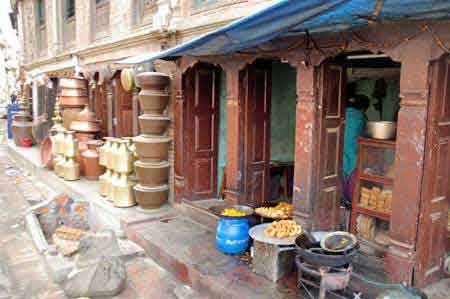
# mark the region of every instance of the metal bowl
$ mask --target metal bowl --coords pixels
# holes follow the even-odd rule
[[[386,121],[369,121],[366,125],[366,133],[368,137],[376,139],[380,139],[384,140],[395,139],[396,135],[396,130],[397,126],[396,122]]]
[[[347,232],[341,231],[337,231],[329,233],[320,241],[320,245],[322,249],[328,252],[333,253],[344,253],[353,250],[357,245],[357,240],[356,236]]]
[[[251,216],[254,212],[254,209],[248,206],[242,205],[225,205],[227,206],[222,206],[214,212],[220,217],[223,218],[234,219],[243,218]],[[223,210],[227,209],[225,208],[231,208],[245,213],[245,216],[228,216],[222,215]]]

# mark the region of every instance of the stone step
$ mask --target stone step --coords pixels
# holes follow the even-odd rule
[[[225,205],[225,202],[223,200],[211,199],[210,200],[190,201],[184,200],[180,206],[178,207],[181,213],[192,219],[196,222],[201,224],[215,231],[219,217],[211,211],[211,208],[216,207],[220,207]]]
[[[271,282],[263,277],[253,273],[248,265],[237,257],[223,254],[216,249],[214,231],[182,215],[156,221],[129,226],[125,231],[128,238],[143,247],[147,255],[173,274],[181,281],[197,290],[201,290],[213,298],[237,298],[241,299],[250,298],[281,298],[285,299],[294,298],[302,298],[300,291],[296,288],[294,275],[289,279],[283,279],[276,283]]]

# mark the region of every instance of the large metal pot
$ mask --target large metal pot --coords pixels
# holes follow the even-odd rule
[[[396,122],[386,121],[369,121],[366,125],[366,133],[368,137],[376,139],[380,139],[384,140],[395,139],[396,135],[396,126],[397,128]]]

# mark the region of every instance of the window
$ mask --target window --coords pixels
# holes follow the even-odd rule
[[[153,20],[153,16],[157,8],[156,2],[158,2],[155,0],[136,0],[135,9],[135,24],[139,26],[145,25],[149,25],[151,24]]]
[[[37,14],[38,22],[39,26],[41,26],[45,25],[45,1],[43,0],[38,0],[37,5]]]
[[[75,0],[66,0],[66,8],[65,15],[66,19],[69,19],[74,17],[75,15]]]
[[[109,0],[96,0],[96,5],[100,5],[108,1]]]
[[[110,0],[95,0],[94,14],[92,15],[92,19],[91,23],[93,35],[93,40],[99,40],[108,37],[110,34],[110,27],[109,29],[110,21]],[[94,3],[94,1],[91,2]]]

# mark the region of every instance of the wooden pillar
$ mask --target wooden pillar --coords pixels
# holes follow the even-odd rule
[[[313,216],[313,204],[315,196],[315,186],[314,182],[316,165],[315,160],[316,129],[317,101],[315,93],[315,87],[314,76],[315,70],[313,66],[307,67],[300,65],[297,68],[297,78],[296,82],[297,88],[296,120],[295,141],[295,156],[294,179],[293,202],[295,208],[294,215],[306,228],[310,229],[313,225],[314,221]]]
[[[106,89],[107,109],[107,128],[108,136],[114,136],[114,121],[115,123],[113,108],[114,103],[113,94],[113,84],[114,80],[104,80],[106,81],[102,84],[105,84]]]
[[[132,113],[133,117],[132,122],[132,132],[133,136],[135,136],[139,135],[139,124],[138,120],[139,114],[139,103],[138,98],[139,90],[138,88],[134,88],[132,92]]]
[[[394,185],[390,229],[391,244],[387,256],[387,264],[390,281],[412,283],[414,267],[416,262],[416,247],[422,187],[422,180],[424,172],[425,137],[427,126],[428,80],[429,54],[426,49],[430,45],[412,41],[403,51],[402,58],[400,87],[401,105],[398,117]]]
[[[239,98],[239,81],[240,65],[231,63],[223,66],[226,72],[226,90],[227,94],[226,107],[227,110],[226,115],[227,128],[226,135],[227,145],[226,152],[227,158],[226,171],[225,200],[232,204],[238,204],[242,196],[243,162],[242,164],[243,156],[242,146],[243,140],[242,135],[242,111],[241,102]]]
[[[180,203],[184,196],[184,188],[185,184],[184,171],[184,155],[185,151],[184,146],[184,128],[185,110],[186,106],[184,97],[183,92],[183,86],[182,82],[183,78],[182,68],[176,68],[178,69],[174,72],[173,81],[175,92],[174,115],[174,135],[175,159],[174,167],[175,195],[175,202]]]

